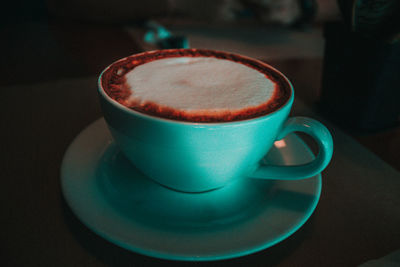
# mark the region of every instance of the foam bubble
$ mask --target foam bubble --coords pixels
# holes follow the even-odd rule
[[[127,101],[131,107],[138,107],[150,103],[196,115],[230,112],[263,105],[271,99],[275,91],[275,84],[262,73],[250,67],[229,60],[210,57],[180,57],[155,60],[136,67],[126,74],[126,83],[132,92]]]

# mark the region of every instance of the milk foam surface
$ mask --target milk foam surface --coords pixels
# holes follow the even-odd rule
[[[132,106],[140,106],[150,102],[154,103],[158,105],[184,111],[187,113],[200,114],[203,112],[210,113],[216,113],[230,111],[236,111],[251,107],[256,107],[265,103],[272,98],[275,91],[275,84],[262,73],[250,67],[229,60],[210,57],[180,57],[176,58],[168,58],[152,61],[136,67],[126,74],[126,83],[132,92],[127,101]]]

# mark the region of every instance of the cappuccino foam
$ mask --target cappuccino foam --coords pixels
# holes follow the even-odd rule
[[[164,50],[149,51],[127,57],[115,62],[105,69],[99,80],[101,87],[107,95],[115,101],[131,109],[144,114],[168,119],[193,122],[227,122],[251,119],[273,112],[286,104],[292,94],[291,85],[284,76],[267,64],[247,57],[225,52],[202,49],[172,49]]]
[[[149,103],[157,105],[160,109],[166,108],[185,113],[189,116],[224,116],[241,112],[249,108],[255,108],[266,103],[273,97],[275,90],[275,83],[260,72],[245,65],[228,60],[211,57],[177,57],[156,60],[138,66],[125,74],[125,84],[131,93],[123,105],[139,108]]]

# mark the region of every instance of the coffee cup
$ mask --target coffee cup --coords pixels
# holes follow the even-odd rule
[[[318,174],[327,166],[332,156],[333,144],[331,135],[325,126],[313,119],[304,117],[288,117],[294,98],[293,86],[284,75],[264,62],[244,56],[225,52],[201,49],[170,49],[145,52],[124,58],[113,63],[104,70],[99,77],[98,90],[102,111],[109,129],[117,145],[134,166],[149,178],[166,187],[183,192],[202,192],[220,188],[235,180],[253,178],[295,180],[308,178]],[[319,148],[318,154],[314,160],[306,164],[291,166],[263,165],[261,161],[276,141],[282,139],[291,132],[303,132],[313,137]],[[193,87],[194,100],[188,100],[189,106],[200,105],[197,109],[184,109],[180,103],[191,97],[181,97],[174,87],[184,84],[185,93]],[[252,81],[259,78],[254,90],[258,94],[255,100],[244,101],[239,99],[250,99],[252,93],[247,88],[253,87]],[[223,103],[225,107],[217,109],[207,102],[202,108],[198,101]],[[258,91],[263,79],[267,79],[263,95]],[[141,102],[131,98],[139,92],[143,92]],[[204,96],[202,92],[212,87],[212,96]],[[243,96],[236,88],[234,83],[243,87]],[[244,107],[229,108],[240,102]],[[143,100],[144,95],[149,96],[155,98]],[[140,82],[134,84],[129,83],[130,79]],[[195,75],[201,72],[201,80]],[[130,77],[137,71],[135,78]],[[157,84],[152,79],[158,79]],[[165,62],[166,69],[162,69]],[[200,86],[194,82],[201,82]],[[165,100],[167,104],[160,102]]]

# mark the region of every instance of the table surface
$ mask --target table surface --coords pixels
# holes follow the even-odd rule
[[[400,248],[400,175],[395,161],[390,165],[339,128],[318,115],[311,107],[318,93],[322,61],[318,55],[306,55],[302,58],[271,59],[274,64],[288,70],[299,90],[300,99],[295,101],[292,114],[311,116],[324,122],[333,134],[335,150],[331,163],[323,173],[323,187],[320,201],[315,212],[307,223],[289,238],[270,248],[248,256],[219,262],[185,263],[155,259],[127,251],[104,240],[85,227],[73,214],[62,197],[60,186],[60,165],[66,149],[73,139],[82,129],[101,116],[96,90],[96,74],[111,61],[140,49],[127,32],[115,27],[101,27],[69,25],[51,25],[45,24],[20,28],[19,34],[41,36],[36,41],[28,40],[32,44],[31,51],[23,50],[21,44],[14,42],[14,51],[21,48],[21,54],[7,54],[5,62],[22,62],[23,68],[13,65],[7,70],[3,61],[1,70],[5,75],[0,87],[0,116],[2,144],[2,181],[0,203],[3,213],[1,235],[2,266],[157,266],[161,264],[175,266],[199,265],[222,266],[356,266],[369,260],[382,257]],[[33,71],[26,75],[17,71],[28,68]],[[16,39],[16,32],[9,29],[4,30]],[[61,67],[52,59],[52,55],[65,65]],[[113,39],[104,38],[108,33]],[[104,51],[104,57],[97,56]]]

